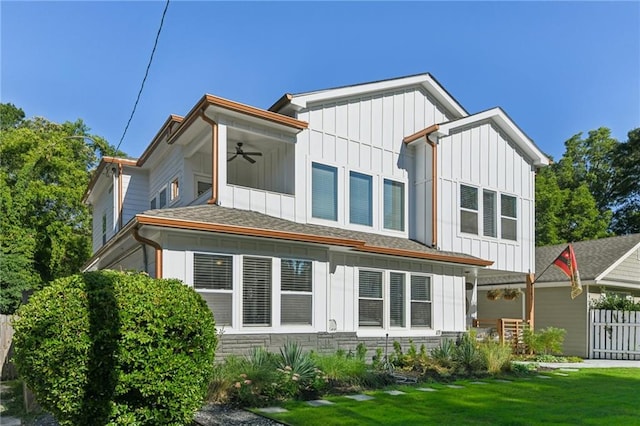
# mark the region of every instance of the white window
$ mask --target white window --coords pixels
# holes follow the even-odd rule
[[[351,171],[350,174],[349,195],[350,201],[349,209],[350,213],[350,223],[371,226],[373,222],[372,191],[372,177],[367,175]]]
[[[393,230],[404,231],[404,184],[400,182],[384,179],[384,208],[384,228]]]
[[[377,271],[359,270],[359,325],[362,327],[383,327],[383,289],[382,280],[383,276],[381,271]]]
[[[179,196],[179,178],[175,178],[171,183],[170,187],[171,193],[171,201],[175,201]]]
[[[159,197],[158,195],[159,201],[159,208],[163,208],[166,206],[167,202],[166,191],[166,187],[163,187],[159,192]]]
[[[335,221],[337,220],[338,203],[337,200],[337,184],[338,177],[337,172],[337,168],[317,163],[312,163],[312,216],[315,218],[325,219]]]
[[[461,232],[473,234],[478,234],[478,190],[477,188],[465,185],[460,185],[460,227]]]
[[[405,284],[405,273],[399,273],[391,272],[389,281],[390,293],[390,327],[405,327],[405,301],[406,297]]]
[[[496,215],[497,211],[496,206],[496,192],[484,189],[483,192],[483,235],[490,237],[497,237],[497,222]]]
[[[194,287],[198,293],[202,296],[213,313],[217,325],[232,325],[233,301],[233,260],[232,256],[194,253]]]
[[[272,273],[272,258],[244,257],[242,269],[242,322],[243,326],[271,326],[271,299],[272,287],[271,283]]]
[[[501,238],[511,240],[517,241],[517,201],[516,197],[503,194],[501,196]]]
[[[313,288],[312,283],[312,262],[307,260],[285,259],[281,259],[281,324],[312,325],[313,300],[312,295]]]
[[[431,286],[431,281],[429,276],[413,275],[411,277],[411,327],[431,327],[432,323]]]

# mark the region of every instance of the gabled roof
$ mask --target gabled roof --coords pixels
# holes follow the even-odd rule
[[[268,109],[271,111],[280,112],[289,108],[298,109],[306,108],[311,103],[328,101],[352,96],[365,95],[380,92],[410,87],[422,87],[451,113],[456,117],[463,117],[468,115],[467,111],[463,108],[461,104],[449,94],[439,82],[429,73],[425,73],[402,77],[320,90],[295,94],[285,94]]]
[[[478,113],[454,120],[429,126],[426,128],[404,138],[403,142],[409,144],[423,137],[429,137],[432,141],[436,142],[435,137],[445,137],[457,129],[474,125],[489,120],[496,124],[533,162],[535,166],[544,166],[549,164],[549,159],[509,116],[499,107],[495,107]]]
[[[580,276],[583,281],[597,281],[602,279],[613,269],[634,251],[640,248],[640,233],[572,243],[576,257]],[[543,273],[543,272],[569,244],[565,243],[556,245],[536,247],[536,283],[547,282],[564,282],[569,280],[559,268],[552,266]],[[497,284],[524,283],[523,276],[511,275],[502,277],[486,278],[478,281],[482,284]]]
[[[438,250],[408,239],[317,225],[297,223],[255,212],[223,207],[216,205],[203,205],[166,209],[149,210],[137,215],[135,220],[141,225],[146,225],[177,229],[215,232],[255,237],[259,237],[345,247],[356,251],[458,264],[480,266],[490,266],[493,262],[464,254]]]

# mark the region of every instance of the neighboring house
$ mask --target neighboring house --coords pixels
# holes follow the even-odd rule
[[[321,350],[355,347],[358,342],[380,347],[388,339],[433,346],[443,337],[455,337],[466,330],[475,311],[475,297],[465,301],[467,285],[474,290],[477,276],[522,273],[534,269],[534,179],[536,169],[549,163],[547,158],[499,107],[471,115],[429,74],[284,96],[267,111],[206,94],[185,117],[170,116],[138,160],[103,158],[89,186],[85,200],[93,206],[93,256],[86,269],[140,269],[156,277],[177,278],[196,289],[213,310],[217,326],[223,329],[221,353],[241,352],[257,344],[273,348],[290,339]]]
[[[570,296],[571,289],[569,280],[563,272],[551,264],[568,245],[564,244],[536,248],[536,270],[538,275],[533,286],[535,293],[534,325],[537,330],[551,326],[567,330],[564,345],[564,354],[585,357],[589,357],[589,306],[591,301],[599,299],[604,290],[626,297],[640,298],[640,234],[628,235],[573,243],[584,293],[572,300]],[[487,299],[486,294],[489,289],[518,288],[524,289],[524,275],[514,275],[509,277],[491,278],[483,278],[479,280],[478,303],[478,316],[483,319],[498,318],[509,318],[524,319],[524,297],[511,301],[501,299],[493,301]],[[553,266],[543,272],[549,265]]]

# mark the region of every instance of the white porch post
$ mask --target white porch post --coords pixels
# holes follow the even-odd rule
[[[473,328],[474,324],[478,317],[477,312],[478,311],[477,306],[478,297],[477,294],[477,272],[474,270],[467,275],[467,280],[471,281],[472,285],[471,298],[469,305],[469,310],[468,314],[467,321],[468,328]]]

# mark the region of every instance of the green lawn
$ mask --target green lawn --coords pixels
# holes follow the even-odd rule
[[[444,384],[434,383],[415,386],[398,386],[391,388],[405,391],[405,395],[392,396],[381,391],[367,392],[374,400],[358,402],[342,396],[333,396],[326,398],[336,404],[329,406],[311,407],[304,402],[289,402],[281,405],[290,412],[268,415],[273,419],[292,425],[444,425],[458,425],[481,424],[493,425],[572,424],[640,425],[640,369],[583,369],[577,372],[567,372],[567,377],[546,373],[550,378],[544,379],[533,376],[529,378],[510,378],[511,383],[501,383],[491,379],[483,379],[488,384],[472,384],[470,380],[454,382],[464,387],[460,389],[447,388]],[[438,390],[434,392],[417,391],[417,387],[431,387]]]

